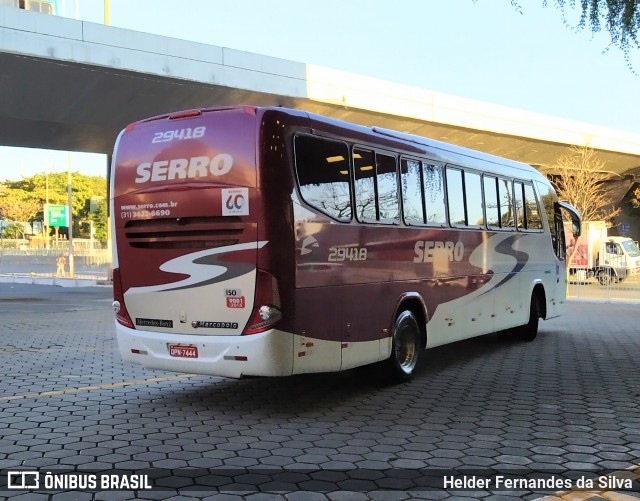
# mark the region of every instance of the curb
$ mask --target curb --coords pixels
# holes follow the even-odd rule
[[[0,283],[26,284],[55,286],[66,287],[81,287],[110,286],[112,285],[105,280],[69,278],[49,278],[22,276],[0,276]]]

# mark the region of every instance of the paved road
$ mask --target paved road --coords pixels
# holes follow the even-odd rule
[[[109,288],[67,289],[45,286],[0,284],[0,469],[49,471],[53,468],[81,467],[93,471],[118,469],[166,476],[152,481],[155,487],[171,484],[170,489],[135,492],[136,498],[287,500],[406,499],[534,499],[559,489],[505,488],[442,489],[443,476],[485,479],[491,472],[522,479],[535,470],[566,478],[588,469],[593,474],[640,465],[640,313],[637,306],[571,303],[567,317],[542,323],[540,337],[533,343],[516,343],[492,335],[429,351],[428,364],[410,384],[390,386],[374,374],[359,371],[288,378],[236,380],[150,371],[122,363],[115,347]],[[30,499],[129,499],[135,494],[119,491],[0,491],[0,495]],[[630,488],[617,489],[617,496],[640,496],[640,483],[636,479]],[[617,499],[602,491],[597,499]]]

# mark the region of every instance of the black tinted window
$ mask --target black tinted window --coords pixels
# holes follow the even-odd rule
[[[399,223],[399,205],[396,166],[396,162],[395,157],[382,154],[376,154],[377,177],[379,221],[385,223]]]
[[[499,178],[498,181],[498,186],[500,211],[501,225],[502,228],[513,228],[515,225],[513,210],[513,195],[510,180]]]
[[[353,155],[355,175],[355,191],[356,213],[358,220],[365,222],[373,222],[377,220],[376,209],[375,180],[375,160],[373,152],[360,149],[354,149]]]
[[[426,224],[441,225],[446,224],[446,215],[445,194],[443,169],[441,165],[423,164],[423,171],[424,189],[426,216]]]
[[[302,197],[306,203],[326,214],[340,221],[350,221],[352,216],[349,186],[349,153],[345,143],[308,136],[297,136],[295,140],[295,152],[296,168],[299,186]]]
[[[482,196],[481,178],[479,174],[472,172],[464,171],[466,205],[467,209],[467,217],[468,225],[473,226],[480,226],[484,225],[483,201]]]
[[[422,185],[421,166],[421,162],[415,160],[403,158],[401,161],[401,182],[403,198],[403,203],[404,219],[407,224],[424,224],[424,219]]]
[[[449,220],[452,225],[466,225],[466,220],[464,202],[464,195],[462,170],[447,167],[446,171],[447,183],[447,193],[449,212]]]
[[[541,218],[536,199],[534,190],[532,185],[525,184],[524,189],[525,206],[526,210],[527,228],[530,229],[542,229],[543,227]]]
[[[500,220],[498,206],[497,178],[492,176],[484,176],[484,196],[485,206],[487,225],[491,227],[500,227]]]
[[[519,182],[514,182],[514,194],[516,210],[516,217],[517,225],[518,229],[526,229],[525,216],[524,202],[523,187],[523,183]]]

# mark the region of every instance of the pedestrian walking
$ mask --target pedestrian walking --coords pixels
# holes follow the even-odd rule
[[[61,255],[57,257],[57,262],[56,277],[66,277],[66,273],[65,268],[67,261],[65,255]]]

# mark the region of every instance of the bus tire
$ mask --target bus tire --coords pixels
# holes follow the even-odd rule
[[[529,342],[534,340],[537,336],[540,311],[538,296],[535,292],[532,295],[530,304],[529,319],[527,323],[517,328],[515,332],[516,338],[521,341]]]
[[[415,316],[410,310],[403,310],[396,318],[393,329],[391,354],[387,362],[388,367],[391,379],[395,382],[402,382],[409,381],[413,376],[420,360],[421,349],[421,333]]]

